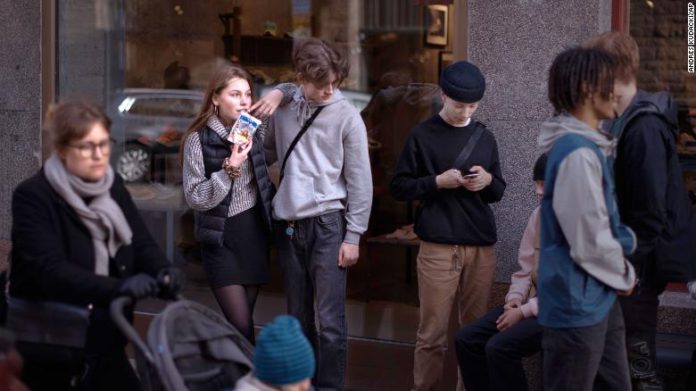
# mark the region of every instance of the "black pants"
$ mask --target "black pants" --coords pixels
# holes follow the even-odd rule
[[[22,380],[31,391],[51,390],[62,391],[82,389],[76,386],[81,383],[84,372],[84,357],[82,349],[74,349],[23,342],[17,342],[16,347],[25,362],[22,373]]]
[[[41,344],[22,343],[18,341],[17,348],[24,360],[22,379],[31,391],[47,390],[54,391],[73,391],[77,390],[94,391],[140,390],[140,383],[123,349],[115,350],[107,354],[96,355],[92,354],[84,354],[82,350],[52,347]]]
[[[655,281],[654,271],[648,269],[647,273],[643,273],[639,284],[631,296],[620,296],[619,300],[623,313],[626,332],[626,345],[631,379],[634,389],[641,389],[639,385],[644,384],[644,388],[658,390],[662,388],[657,372],[655,337],[657,326],[657,315],[659,303],[658,296],[664,291],[666,284]]]
[[[630,391],[631,387],[625,346],[624,323],[620,305],[616,301],[607,315],[598,324],[584,327],[560,328],[545,327],[542,340],[543,352],[543,382],[545,391],[587,391],[594,390]]]
[[[290,238],[285,232],[286,224],[276,222],[274,231],[288,299],[288,313],[298,318],[305,334],[314,347],[317,360],[314,382],[317,391],[343,390],[347,356],[347,330],[345,314],[345,304],[347,269],[338,267],[338,257],[345,233],[345,220],[341,211],[335,211],[311,218],[296,221],[294,235]]]
[[[520,360],[541,350],[542,327],[538,323],[536,318],[524,319],[500,333],[496,326],[496,321],[503,312],[503,306],[497,306],[481,318],[461,329],[455,337],[455,347],[461,375],[466,390],[502,390],[506,391],[519,390],[527,390],[527,380]]]

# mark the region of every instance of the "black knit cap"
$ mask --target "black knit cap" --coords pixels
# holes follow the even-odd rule
[[[545,178],[545,173],[547,162],[547,154],[543,154],[538,157],[535,163],[533,170],[533,181],[537,181],[541,180],[542,182]]]
[[[441,74],[440,82],[440,86],[446,96],[456,101],[468,103],[473,103],[481,100],[485,91],[485,79],[478,67],[466,61],[458,61],[446,67]]]

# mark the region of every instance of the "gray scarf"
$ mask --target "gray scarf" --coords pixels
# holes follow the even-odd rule
[[[292,109],[295,110],[298,123],[302,126],[307,120],[318,106],[315,102],[311,102],[305,98],[304,93],[302,87],[298,87],[293,95],[291,104]]]
[[[47,180],[53,189],[72,207],[88,230],[92,238],[95,255],[95,274],[109,276],[109,259],[113,257],[121,246],[131,244],[132,231],[120,207],[111,197],[110,190],[114,180],[114,172],[109,165],[105,177],[96,182],[86,182],[76,176],[69,173],[56,153],[53,153],[44,164],[44,172]],[[88,205],[84,202],[83,197],[92,198]]]

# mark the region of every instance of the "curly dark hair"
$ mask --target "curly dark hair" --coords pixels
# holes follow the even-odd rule
[[[557,56],[550,67],[548,83],[548,96],[555,109],[556,114],[573,111],[584,102],[589,94],[599,94],[603,99],[608,99],[613,92],[616,67],[616,62],[610,54],[603,49],[573,47],[564,51]]]

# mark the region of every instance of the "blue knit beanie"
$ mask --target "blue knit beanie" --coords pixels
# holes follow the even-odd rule
[[[466,61],[458,61],[446,67],[442,72],[440,80],[440,86],[445,95],[458,102],[473,103],[481,100],[485,91],[485,79],[478,67]]]
[[[258,379],[266,383],[282,386],[295,383],[313,377],[315,370],[315,360],[312,347],[302,332],[299,322],[293,316],[282,315],[277,317],[263,328],[256,341],[256,347],[254,357],[255,374]]]

